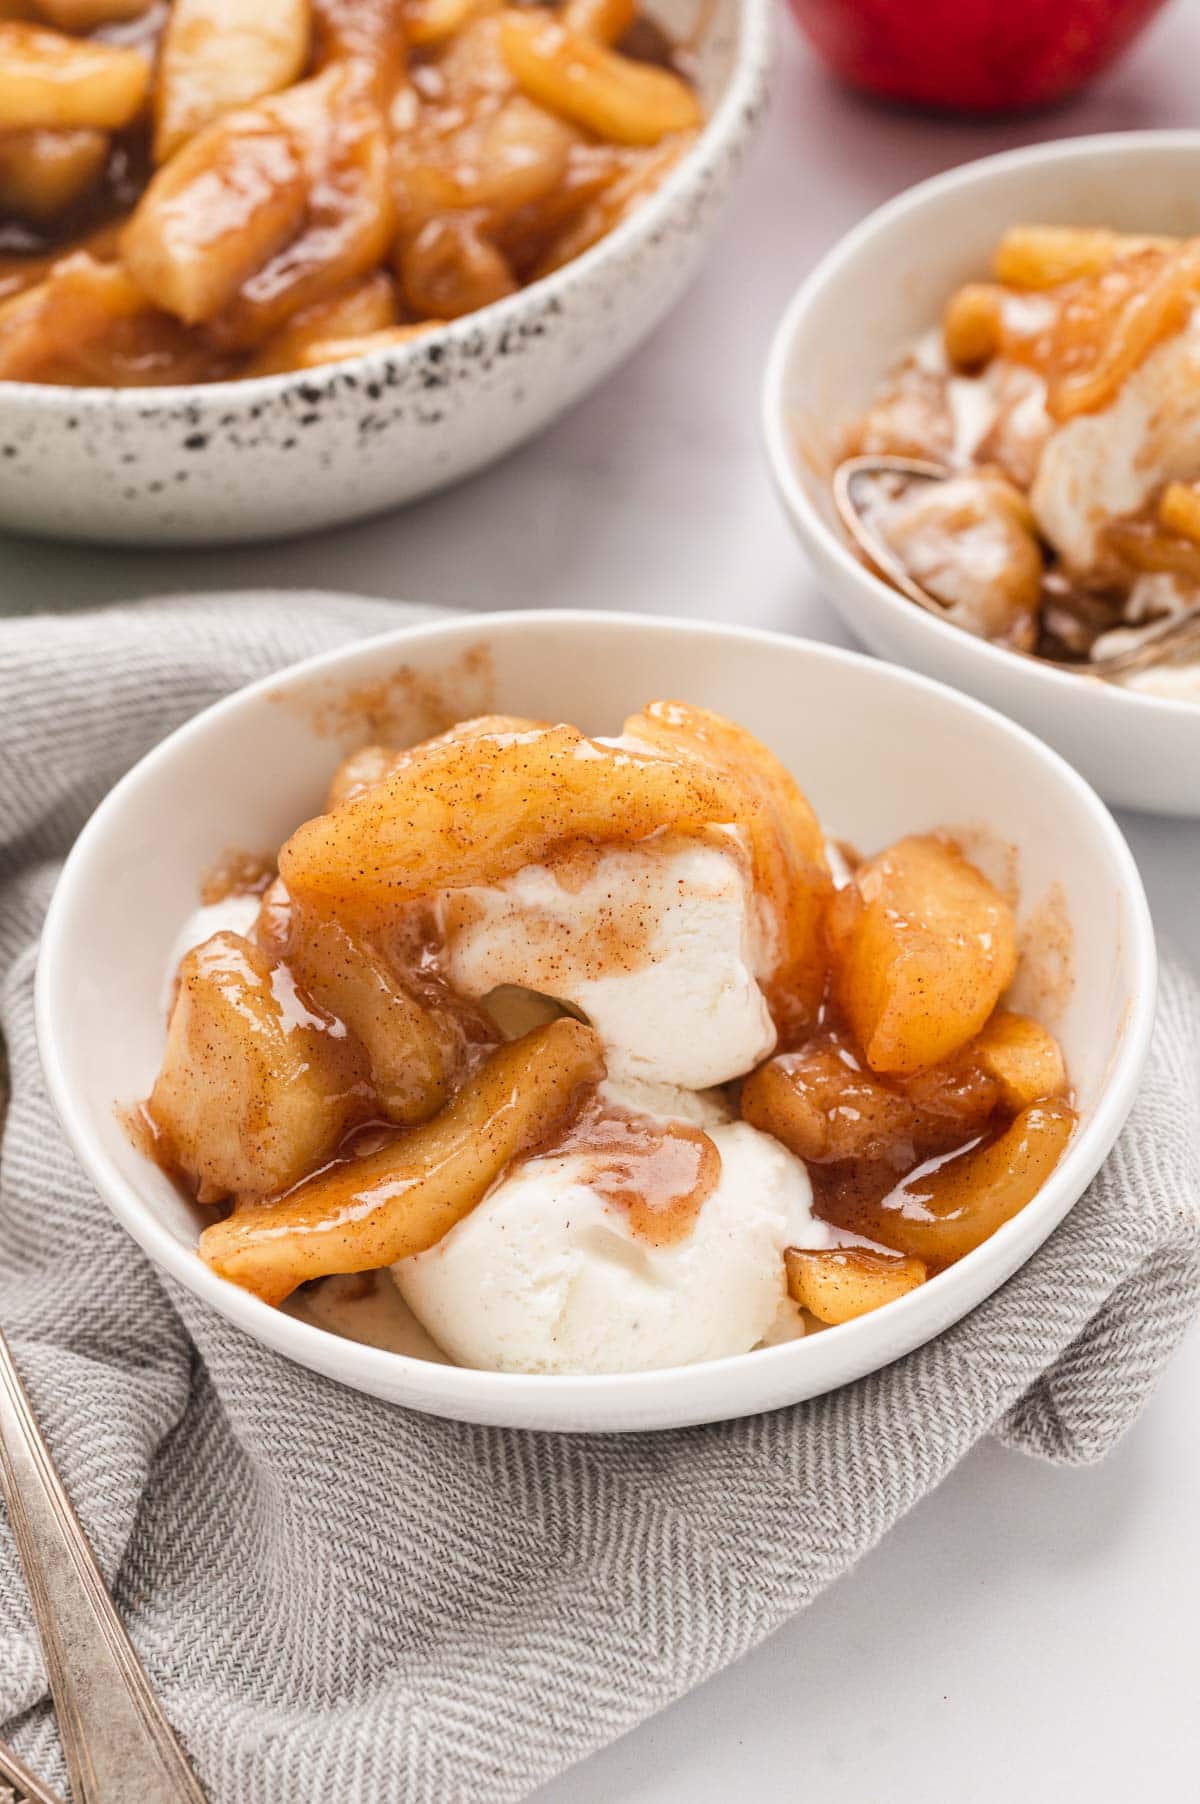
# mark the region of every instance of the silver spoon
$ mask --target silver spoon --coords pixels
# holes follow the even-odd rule
[[[832,486],[835,504],[843,526],[868,560],[894,587],[925,610],[946,621],[946,608],[916,581],[893,550],[871,524],[855,493],[861,481],[892,475],[915,481],[942,481],[960,473],[930,461],[906,457],[866,455],[847,458],[835,469]],[[1051,659],[1012,646],[1004,648],[1054,669],[1108,680],[1149,668],[1172,659],[1192,644],[1200,646],[1200,605],[1147,630],[1137,644],[1117,652],[1079,662]]]
[[[203,1804],[205,1800],[106,1591],[83,1530],[55,1468],[6,1341],[0,1331],[0,1484],[33,1608],[74,1800],[79,1804]],[[22,1785],[33,1804],[42,1796],[18,1766],[6,1773],[0,1761],[0,1772],[11,1786]]]

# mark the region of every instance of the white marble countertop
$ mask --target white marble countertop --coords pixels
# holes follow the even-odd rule
[[[835,1804],[963,1804],[1194,1796],[1200,1497],[1200,1337],[1194,1334],[1139,1424],[1102,1468],[1059,1472],[985,1445],[848,1578],[739,1665],[538,1795],[540,1804],[711,1804],[772,1783]],[[1176,0],[1120,71],[1085,101],[1052,116],[987,127],[938,124],[870,109],[828,85],[783,20],[774,108],[712,257],[688,299],[637,357],[558,426],[495,470],[405,513],[290,545],[186,553],[106,551],[0,540],[0,612],[95,603],[187,587],[317,586],[491,608],[557,603],[731,619],[840,642],[845,636],[800,560],[767,482],[757,434],[757,392],[769,334],[791,291],[819,253],[869,209],[904,185],[956,162],[1049,135],[1200,123],[1200,5]],[[1157,921],[1200,969],[1200,826],[1131,815],[1122,820],[1141,864]]]

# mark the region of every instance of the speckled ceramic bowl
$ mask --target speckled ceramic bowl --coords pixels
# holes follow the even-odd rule
[[[710,119],[697,145],[656,194],[598,245],[553,275],[490,307],[404,346],[316,371],[235,382],[150,389],[78,389],[13,383],[0,386],[0,528],[65,538],[153,544],[229,542],[298,534],[370,514],[433,491],[483,467],[549,423],[628,355],[664,315],[695,272],[764,104],[771,40],[770,0],[651,0],[648,10],[678,42],[693,43],[697,77]]]

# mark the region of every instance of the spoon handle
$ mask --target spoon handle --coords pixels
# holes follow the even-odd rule
[[[62,1800],[30,1772],[6,1743],[0,1740],[0,1804],[62,1804]]]
[[[1163,623],[1156,632],[1152,632],[1138,645],[1098,662],[1113,674],[1127,675],[1173,661],[1192,646],[1200,643],[1200,606],[1181,616]]]
[[[57,1717],[73,1798],[80,1804],[203,1804],[204,1798],[107,1593],[84,1534],[35,1419],[6,1339],[0,1332],[0,1480],[43,1649],[48,1681]]]

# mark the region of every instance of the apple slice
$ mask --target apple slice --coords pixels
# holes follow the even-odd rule
[[[855,1222],[863,1234],[905,1255],[925,1260],[932,1268],[946,1267],[973,1251],[1030,1202],[1054,1170],[1077,1122],[1074,1111],[1061,1099],[1048,1099],[1025,1108],[1005,1131],[957,1154],[931,1159],[908,1175],[879,1205]]]
[[[857,1318],[903,1296],[926,1281],[928,1269],[920,1259],[873,1249],[852,1246],[825,1250],[786,1249],[785,1262],[789,1293],[795,1302],[825,1324],[836,1325]]]
[[[948,1059],[980,1031],[1014,974],[1016,963],[1015,922],[1011,906],[948,838],[928,836],[905,838],[859,867],[852,882],[837,893],[827,916],[836,998],[872,1071],[908,1075]]]

